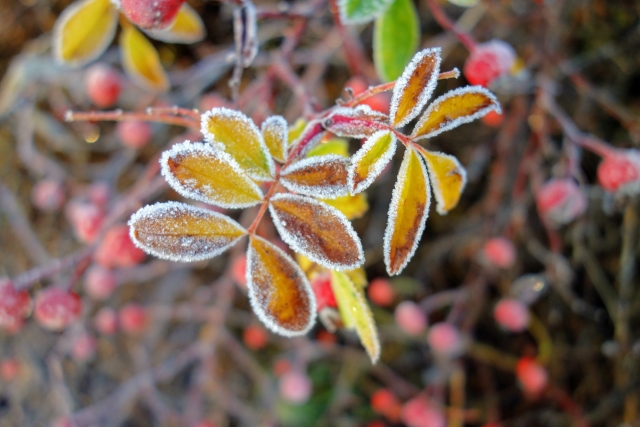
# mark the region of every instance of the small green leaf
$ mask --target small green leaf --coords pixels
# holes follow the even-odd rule
[[[383,13],[393,0],[341,0],[338,5],[342,22],[346,24],[354,24],[367,22],[376,18]]]
[[[374,32],[374,61],[377,72],[381,80],[386,82],[395,80],[399,77],[417,49],[420,37],[420,32],[418,16],[412,0],[394,0],[385,13],[376,20]]]

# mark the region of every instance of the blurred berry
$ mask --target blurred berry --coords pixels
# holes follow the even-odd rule
[[[401,416],[402,421],[409,427],[446,427],[446,421],[442,411],[432,406],[427,399],[421,396],[418,396],[405,403],[402,409]]]
[[[108,184],[104,182],[95,182],[89,186],[88,191],[88,197],[91,202],[97,206],[101,208],[105,208],[108,203],[111,196],[111,190]]]
[[[242,254],[233,259],[231,269],[231,274],[233,279],[237,284],[243,288],[246,288],[247,279],[246,276],[246,269],[247,259],[246,254]]]
[[[410,335],[418,335],[425,331],[427,324],[427,319],[422,309],[415,303],[411,301],[404,301],[397,306],[395,312],[395,320],[399,327],[406,333]]]
[[[533,358],[529,357],[523,357],[518,360],[515,369],[515,374],[521,386],[527,394],[535,397],[541,394],[547,386],[548,382],[548,375],[546,369]]]
[[[118,315],[119,325],[124,332],[132,335],[136,335],[141,333],[147,328],[148,318],[145,308],[137,304],[126,304],[120,311]]]
[[[12,381],[14,379],[18,376],[20,369],[20,363],[17,359],[11,358],[5,358],[0,361],[0,377],[3,381],[8,382]]]
[[[509,73],[517,57],[513,48],[507,43],[501,40],[491,40],[491,41],[477,45],[476,48],[470,55],[465,63],[463,71],[465,78],[473,85],[479,85],[487,87],[496,79]]]
[[[27,291],[18,291],[10,280],[6,279],[0,279],[0,328],[12,332],[17,332],[21,327],[25,318],[31,313],[32,307],[32,301]]]
[[[303,404],[309,399],[312,389],[312,384],[307,375],[301,372],[293,370],[291,370],[282,375],[279,385],[280,395],[284,400],[294,404]]]
[[[117,102],[121,89],[121,79],[118,72],[108,65],[99,63],[88,68],[85,74],[85,90],[88,97],[94,105],[100,108],[105,108],[113,106]]]
[[[400,418],[400,414],[402,410],[402,405],[396,396],[388,389],[379,389],[371,396],[370,403],[373,410],[376,413],[384,416],[392,422],[398,422]]]
[[[94,357],[97,346],[96,340],[90,335],[85,333],[79,335],[74,338],[72,343],[71,354],[74,360],[80,362],[84,362],[88,361]]]
[[[172,23],[185,0],[120,0],[120,4],[121,10],[130,21],[141,29],[164,29]]]
[[[552,179],[546,183],[538,192],[536,196],[536,201],[540,214],[552,224],[561,225],[569,223],[586,211],[587,207],[587,201],[583,192],[576,182],[572,179]]]
[[[107,299],[117,287],[116,277],[112,270],[108,269],[94,263],[86,272],[84,283],[86,292],[92,299],[101,301]]]
[[[245,344],[249,349],[254,350],[258,350],[263,348],[267,345],[268,341],[268,335],[266,329],[259,325],[253,324],[246,327],[243,332],[243,340]]]
[[[278,377],[282,376],[282,375],[291,370],[291,364],[288,359],[282,358],[280,359],[279,359],[274,363],[273,370],[275,376]]]
[[[395,293],[393,287],[391,283],[388,279],[381,278],[373,279],[367,288],[367,294],[370,300],[377,305],[384,307],[391,305],[393,302],[395,297]]]
[[[66,212],[68,219],[72,226],[74,233],[79,240],[84,243],[93,243],[98,236],[104,220],[104,213],[95,204],[73,201],[67,204]]]
[[[428,332],[427,341],[431,349],[435,354],[449,358],[458,356],[463,352],[464,347],[461,335],[458,329],[449,323],[445,322],[441,322],[430,327]]]
[[[142,262],[146,256],[144,251],[135,246],[129,235],[129,227],[126,225],[119,225],[113,227],[107,232],[97,248],[95,254],[95,261],[99,264],[106,268],[123,267],[130,267],[138,264]]]
[[[151,141],[152,133],[152,129],[150,124],[142,121],[119,121],[116,127],[117,134],[120,141],[124,146],[132,148],[141,148]]]
[[[502,237],[495,237],[488,240],[483,247],[483,251],[484,259],[491,265],[497,267],[506,269],[512,267],[516,259],[516,251],[513,244],[509,239]]]
[[[504,113],[499,113],[494,110],[492,110],[481,118],[482,122],[486,125],[492,127],[499,127],[502,123],[504,119]]]
[[[513,332],[521,332],[527,329],[529,324],[530,316],[527,306],[520,301],[515,299],[504,298],[499,301],[494,310],[494,317],[497,323],[507,330]]]
[[[599,164],[597,172],[598,181],[605,190],[611,192],[623,192],[632,195],[637,194],[640,190],[640,152],[637,150],[618,150],[613,154],[608,156]]]
[[[37,293],[35,303],[34,318],[45,328],[54,331],[61,331],[80,317],[82,310],[82,302],[80,297],[74,293],[55,286],[51,286]]]
[[[326,307],[335,308],[338,306],[331,286],[331,276],[327,273],[322,273],[315,276],[311,281],[311,286],[315,295],[317,304],[317,311],[319,312]]]
[[[112,308],[108,307],[102,307],[95,316],[94,321],[94,325],[97,331],[102,334],[106,335],[110,335],[114,334],[117,330],[118,326],[118,317],[116,313]]]
[[[36,183],[32,190],[31,197],[32,202],[35,207],[42,211],[51,212],[59,210],[65,201],[65,194],[63,185],[58,181],[49,179],[45,179]]]

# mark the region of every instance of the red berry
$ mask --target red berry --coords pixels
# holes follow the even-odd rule
[[[395,422],[399,421],[401,410],[402,412],[402,405],[396,396],[388,389],[379,389],[371,397],[370,401],[373,411],[384,416],[391,421]]]
[[[538,192],[536,196],[536,200],[539,211],[541,215],[553,223],[560,225],[569,223],[586,211],[587,205],[587,201],[585,195],[576,182],[572,179],[552,179],[546,183]]]
[[[381,421],[377,420],[378,421],[373,421],[368,424],[367,423],[367,427],[387,427],[385,423]]]
[[[32,203],[37,208],[43,211],[51,212],[56,211],[61,207],[65,199],[65,194],[63,185],[58,181],[49,179],[45,179],[38,182],[34,187],[31,194]]]
[[[105,108],[113,106],[116,102],[119,96],[121,89],[121,78],[117,71],[105,64],[95,64],[86,70],[85,79],[85,89],[88,96],[93,104],[100,108]]]
[[[535,397],[541,394],[547,386],[548,382],[548,375],[546,369],[533,358],[529,357],[523,357],[518,360],[515,369],[516,377],[526,393]]]
[[[17,332],[23,324],[24,319],[31,313],[32,307],[32,301],[27,291],[18,291],[10,280],[5,279],[0,281],[0,328],[13,332]]]
[[[494,310],[494,317],[498,324],[499,324],[506,329],[513,332],[523,332],[528,326],[530,318],[529,311],[526,305],[520,301],[515,299],[504,298],[499,301]]]
[[[310,397],[312,389],[312,384],[307,375],[299,371],[291,370],[281,376],[279,387],[280,394],[283,399],[294,404],[301,404],[306,402]]]
[[[394,300],[395,296],[394,290],[392,285],[390,281],[386,279],[382,278],[373,279],[367,288],[367,293],[370,300],[374,303],[380,306],[388,306],[392,304]]]
[[[118,137],[123,145],[132,148],[141,148],[151,141],[152,133],[152,129],[149,123],[141,121],[122,121],[117,124],[116,130]]]
[[[145,257],[145,252],[135,246],[129,235],[129,228],[126,224],[112,227],[107,233],[102,241],[96,250],[95,255],[96,262],[106,268],[121,267],[130,267],[141,263]]]
[[[67,206],[67,216],[73,228],[75,234],[79,240],[85,243],[90,243],[94,242],[98,235],[102,226],[104,219],[104,213],[96,206],[94,204],[72,201]]]
[[[80,297],[76,294],[57,287],[49,287],[39,293],[36,297],[34,315],[36,319],[44,328],[55,331],[60,331],[75,321],[80,317],[82,309],[82,302]]]
[[[425,330],[427,323],[426,316],[420,306],[413,302],[409,301],[404,301],[397,306],[395,312],[395,320],[399,327],[405,332],[410,335],[419,335]]]
[[[116,289],[117,285],[115,274],[111,270],[98,265],[93,265],[87,270],[84,283],[87,294],[95,300],[106,300],[113,292]]]
[[[118,317],[115,311],[108,307],[103,307],[96,315],[94,319],[94,325],[97,331],[103,334],[107,335],[111,335],[115,333],[117,329],[118,325]]]
[[[499,113],[494,110],[490,110],[486,115],[484,115],[481,119],[485,125],[492,127],[499,127],[502,123],[504,118],[504,114],[503,113]]]
[[[268,335],[266,330],[262,326],[258,325],[249,325],[244,329],[243,336],[243,341],[247,347],[253,350],[258,350],[266,346],[268,342]]]
[[[275,377],[279,377],[291,370],[291,364],[287,359],[281,358],[283,359],[278,359],[274,364],[273,369]]]
[[[123,331],[129,334],[136,335],[142,332],[146,329],[148,321],[146,310],[141,306],[137,304],[128,304],[121,309],[119,313],[119,323]]]
[[[485,244],[483,250],[484,259],[491,265],[501,268],[510,268],[515,263],[516,257],[516,251],[514,245],[510,240],[503,237],[495,237],[488,240]]]
[[[71,354],[74,359],[79,362],[86,362],[94,357],[97,345],[95,338],[87,334],[82,334],[74,338],[71,350]]]
[[[385,114],[389,114],[391,97],[389,93],[379,93],[364,100],[361,104],[367,105],[372,109],[381,112]],[[366,91],[369,86],[363,78],[359,76],[355,76],[348,80],[344,88],[350,87],[354,97]]]
[[[602,161],[598,167],[597,174],[599,183],[606,191],[613,192],[621,191],[631,194],[637,194],[640,190],[640,153],[636,150],[620,150],[608,156]]]
[[[231,271],[232,277],[236,283],[242,287],[242,288],[246,288],[246,281],[247,283],[246,274],[246,269],[247,259],[246,254],[242,254],[234,259],[232,262]]]
[[[19,373],[20,369],[20,363],[17,359],[9,358],[5,358],[0,363],[0,376],[3,380],[7,382],[11,381],[16,378]]]
[[[446,421],[441,411],[433,406],[427,399],[421,396],[418,396],[405,403],[402,409],[401,417],[403,422],[409,427],[446,427]]]
[[[471,84],[476,85],[488,86],[497,78],[509,73],[513,64],[516,59],[516,54],[512,47],[506,42],[499,40],[491,40],[491,41],[477,45],[476,48],[470,55],[465,63],[463,71],[466,78]]]
[[[427,341],[433,352],[437,355],[447,357],[449,358],[458,356],[463,352],[464,347],[462,338],[458,329],[449,323],[441,322],[430,327],[428,334]]]
[[[161,29],[166,27],[171,24],[185,0],[120,0],[121,10],[130,21],[137,26],[143,29]]]
[[[331,285],[331,278],[329,274],[325,273],[322,273],[315,276],[311,281],[311,286],[315,295],[317,304],[317,310],[318,312],[327,307],[336,308],[337,304]]]

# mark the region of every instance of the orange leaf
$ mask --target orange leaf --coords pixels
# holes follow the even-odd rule
[[[494,95],[482,86],[468,86],[453,90],[438,98],[431,103],[416,125],[411,136],[414,140],[433,137],[443,132],[454,128],[464,123],[468,123],[487,114],[491,111],[501,112],[500,106]]]
[[[316,156],[300,160],[288,166],[282,170],[281,179],[283,186],[293,192],[308,195],[325,199],[334,199],[348,194],[347,185],[347,172],[348,160],[338,155],[327,155],[323,156]]]
[[[247,257],[247,287],[252,308],[261,321],[274,332],[286,336],[294,336],[306,334],[315,323],[316,309],[316,302],[310,284],[301,269],[285,252],[262,238],[252,235],[250,241]]]
[[[251,119],[239,112],[225,108],[215,108],[202,115],[201,131],[207,141],[230,155],[251,178],[261,181],[271,180],[275,174],[275,166],[261,133]]]
[[[130,236],[135,244],[146,252],[163,259],[186,262],[208,259],[217,256],[235,244],[247,232],[239,224],[224,215],[208,210],[176,202],[167,202],[144,207],[137,211],[129,220]]]
[[[177,43],[190,44],[203,40],[206,34],[206,31],[203,23],[199,15],[195,10],[185,3],[180,8],[173,22],[169,27],[161,29],[150,29],[145,31],[148,35],[154,39],[170,43]]]
[[[272,197],[269,207],[274,223],[284,241],[290,245],[294,251],[301,253],[313,261],[327,268],[338,270],[346,270],[356,268],[364,262],[364,255],[360,241],[351,224],[340,211],[319,201],[307,197],[290,194],[281,193]]]
[[[417,53],[405,69],[402,75],[397,81],[394,87],[390,110],[391,123],[393,127],[401,127],[405,125],[418,115],[431,96],[437,84],[441,61],[440,48],[430,48]]]
[[[382,172],[393,156],[396,149],[396,137],[389,131],[378,131],[366,140],[365,144],[356,152],[352,159],[352,165],[349,171],[349,189],[352,194],[360,193],[370,186],[378,175]]]
[[[211,145],[186,141],[186,142],[174,145],[171,150],[165,151],[160,160],[163,175],[171,187],[183,196],[226,208],[240,208],[252,206],[262,201],[263,195],[260,189],[228,154],[217,149]]]
[[[262,124],[262,133],[265,143],[268,148],[271,155],[277,160],[281,162],[284,162],[286,158],[288,146],[288,125],[283,116],[269,116]]]
[[[416,146],[426,162],[429,173],[431,184],[437,204],[436,209],[439,214],[445,215],[458,204],[462,192],[466,184],[467,178],[466,171],[455,157],[442,153],[428,151],[421,147]]]
[[[53,31],[53,51],[57,60],[66,65],[75,66],[81,66],[100,56],[112,41],[117,27],[118,19],[118,12],[115,6],[108,0],[82,0],[73,3],[64,10],[56,22]]]
[[[157,92],[166,92],[169,88],[169,83],[168,78],[161,64],[158,53],[154,47],[145,36],[132,25],[127,23],[123,25],[122,32],[120,36],[120,44],[123,66],[128,75],[139,84],[149,90]]]
[[[430,198],[429,181],[425,167],[420,158],[413,148],[407,147],[392,195],[392,199],[388,213],[388,221],[384,238],[384,256],[388,274],[393,275],[399,274],[405,267],[415,252],[424,229],[429,210]]]

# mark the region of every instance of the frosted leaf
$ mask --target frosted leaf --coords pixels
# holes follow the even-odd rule
[[[349,160],[337,155],[326,155],[322,156],[316,156],[302,159],[284,168],[281,173],[281,182],[285,188],[293,192],[325,199],[334,199],[348,194],[347,183],[347,169],[349,164]]]
[[[272,180],[275,174],[275,166],[272,158],[260,132],[252,120],[240,112],[225,108],[215,108],[201,116],[201,131],[207,142],[226,152],[254,179],[260,181]]]
[[[283,336],[297,336],[305,334],[314,326],[316,315],[316,301],[311,287],[306,277],[298,265],[284,251],[256,235],[250,237],[250,244],[248,249],[246,275],[248,293],[251,305],[258,318],[272,331]]]
[[[430,204],[430,184],[425,166],[413,148],[407,147],[392,195],[392,199],[388,212],[388,220],[384,238],[384,258],[388,274],[393,275],[399,274],[406,266],[416,250],[425,226]]]
[[[368,138],[365,143],[355,154],[352,159],[352,165],[349,169],[349,181],[348,186],[352,195],[362,192],[372,184],[392,158],[396,150],[396,136],[389,131],[378,131]]]
[[[342,320],[345,325],[349,325],[355,329],[373,364],[378,361],[380,354],[380,344],[377,329],[371,311],[363,293],[363,289],[356,286],[347,273],[341,272],[331,271],[331,286],[336,299]]]
[[[360,241],[351,224],[341,212],[335,208],[314,199],[298,195],[281,193],[274,196],[269,203],[269,209],[275,225],[282,238],[293,250],[302,254],[311,260],[327,268],[337,270],[349,270],[360,266],[364,261],[364,255]]]
[[[195,43],[202,40],[206,35],[206,29],[199,14],[190,6],[185,2],[180,8],[173,21],[168,27],[160,29],[147,29],[143,31],[152,38],[158,40],[169,43],[181,43],[188,44]]]
[[[417,53],[412,59],[403,72],[402,76],[397,80],[393,90],[392,100],[390,106],[390,119],[392,126],[398,128],[404,126],[419,114],[430,98],[437,84],[439,74],[441,59],[439,46],[434,48],[425,49]]]
[[[433,101],[426,110],[416,125],[411,135],[414,140],[433,137],[445,131],[455,128],[462,124],[470,122],[485,115],[491,111],[502,112],[498,101],[492,93],[482,86],[467,86],[450,91]]]
[[[283,116],[269,116],[262,124],[262,133],[263,137],[272,157],[281,162],[286,160],[288,145],[288,125]]]
[[[343,107],[335,108],[331,114],[322,123],[327,130],[339,136],[355,138],[366,138],[381,129],[385,129],[388,118],[385,114],[373,110],[367,105],[360,105],[354,108],[348,107]]]
[[[441,215],[445,215],[456,206],[465,187],[467,182],[467,173],[456,157],[444,153],[428,151],[419,146],[416,146],[426,162],[433,191],[437,203],[436,210]]]
[[[389,6],[394,0],[338,0],[338,6],[341,22],[348,25],[365,23],[374,19],[381,15]]]
[[[225,208],[242,208],[252,206],[261,202],[263,198],[262,191],[248,176],[230,155],[207,144],[186,142],[178,144],[163,153],[160,160],[162,174],[173,189],[183,196]]]
[[[130,234],[131,239],[135,245],[146,252],[163,259],[187,262],[202,260],[212,258],[222,253],[233,245],[246,234],[246,230],[236,222],[226,216],[216,212],[176,202],[167,202],[146,206],[137,211],[129,220]]]

